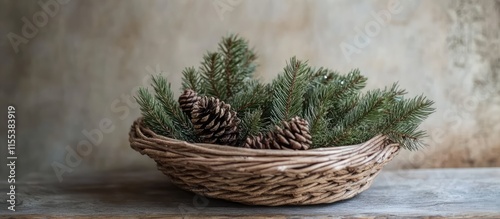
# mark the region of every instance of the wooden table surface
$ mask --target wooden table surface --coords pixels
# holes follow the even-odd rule
[[[7,188],[6,180],[1,182],[2,206],[0,217],[8,218],[13,215],[15,218],[44,217],[66,218],[70,215],[74,218],[96,217],[107,218],[122,218],[126,217],[139,218],[177,218],[181,217],[192,218],[266,218],[270,217],[285,218],[345,218],[362,218],[385,217],[393,218],[406,217],[456,217],[479,218],[500,218],[500,168],[481,168],[477,169],[451,169],[384,171],[379,175],[370,189],[349,200],[330,204],[307,206],[292,206],[276,207],[250,206],[201,197],[181,190],[170,184],[167,178],[157,171],[121,173],[68,175],[61,184],[53,175],[32,175],[23,179],[16,185],[19,204],[14,214],[7,210],[6,198]]]

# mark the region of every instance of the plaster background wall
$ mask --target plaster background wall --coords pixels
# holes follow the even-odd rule
[[[185,66],[197,66],[204,52],[214,49],[220,37],[228,33],[238,33],[249,40],[260,56],[257,76],[267,82],[282,70],[286,60],[295,55],[315,66],[324,66],[344,72],[357,67],[369,78],[368,88],[381,87],[397,81],[413,95],[423,93],[436,102],[437,111],[421,127],[429,131],[428,148],[417,152],[402,152],[387,168],[482,167],[500,165],[500,1],[457,1],[399,0],[400,10],[381,23],[372,13],[389,9],[390,2],[382,0],[372,1],[243,1],[227,0],[205,1],[124,1],[72,0],[60,6],[54,16],[49,16],[47,24],[39,28],[37,34],[19,47],[17,54],[7,36],[11,32],[22,36],[23,16],[32,21],[34,15],[43,9],[36,1],[1,0],[0,5],[0,56],[1,88],[0,99],[2,114],[6,114],[6,105],[13,104],[17,107],[18,125],[18,174],[22,176],[31,172],[42,171],[55,175],[51,165],[56,162],[66,165],[67,145],[76,150],[79,142],[87,138],[81,132],[99,128],[100,121],[107,118],[114,126],[114,131],[104,134],[101,142],[77,165],[71,167],[72,173],[65,173],[64,177],[76,172],[155,168],[152,161],[129,148],[127,136],[130,124],[140,114],[135,104],[126,104],[136,87],[151,73],[165,71],[175,90],[179,88],[180,73]],[[369,40],[357,45],[357,53],[345,56],[340,45],[355,45],[356,36],[367,27],[375,33]],[[1,142],[5,142],[6,127],[0,129]],[[1,165],[2,173],[6,173],[5,165]],[[374,22],[379,22],[377,32]]]

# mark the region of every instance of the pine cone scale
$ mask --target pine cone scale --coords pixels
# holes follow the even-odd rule
[[[289,143],[291,146],[291,148],[297,150],[302,148],[302,144],[296,141],[292,140],[290,140]]]
[[[286,130],[286,129],[282,132],[284,133],[286,137],[291,138],[292,138],[292,139],[296,137],[295,134],[294,136],[290,130]]]
[[[296,137],[298,141],[303,142],[307,142],[307,140],[304,136],[300,135],[296,135],[295,137]]]
[[[211,132],[214,132],[218,130],[220,126],[220,124],[218,123],[214,125],[209,129]]]
[[[181,109],[190,119],[191,117],[191,112],[194,105],[200,98],[196,92],[190,89],[186,89],[183,94],[180,95],[178,101]]]

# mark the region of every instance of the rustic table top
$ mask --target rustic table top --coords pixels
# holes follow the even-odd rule
[[[148,218],[177,218],[183,216],[191,218],[243,218],[267,218],[272,216],[280,218],[321,218],[328,217],[371,218],[375,216],[390,217],[443,217],[500,218],[500,168],[481,168],[477,169],[450,169],[383,171],[377,178],[371,188],[351,199],[331,204],[308,206],[294,206],[276,207],[250,206],[218,200],[204,198],[176,188],[159,171],[121,173],[68,175],[61,184],[54,175],[32,175],[19,180],[16,185],[18,204],[14,213],[7,211],[7,203],[3,200],[0,217],[16,216],[14,218],[47,217],[64,218],[71,216],[78,218],[92,217],[113,218],[135,217]],[[0,190],[5,200],[8,187],[6,181],[2,181]]]

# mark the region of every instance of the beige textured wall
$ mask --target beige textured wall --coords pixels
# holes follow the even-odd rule
[[[80,172],[100,170],[155,168],[153,162],[129,148],[127,136],[129,126],[140,113],[133,102],[129,106],[126,101],[146,76],[157,71],[165,71],[175,88],[179,88],[181,70],[186,66],[198,65],[204,51],[214,49],[221,36],[230,33],[238,33],[248,39],[260,54],[258,75],[267,82],[280,71],[289,57],[296,55],[316,66],[326,66],[344,72],[357,67],[369,77],[369,88],[384,86],[397,81],[413,95],[423,93],[436,102],[437,111],[421,127],[429,131],[429,147],[418,152],[402,152],[388,168],[459,167],[500,166],[500,45],[500,1],[460,1],[404,0],[396,1],[396,10],[391,11],[390,1],[246,1],[228,0],[206,1],[101,1],[95,0],[62,2],[54,16],[47,16],[47,21],[32,38],[26,37],[27,43],[19,45],[17,54],[7,35],[11,32],[23,37],[23,16],[31,20],[43,8],[34,1],[9,1],[0,2],[0,35],[5,36],[0,40],[1,104],[16,104],[18,117],[18,150],[20,175],[42,170],[54,175],[51,165],[55,162],[67,166],[74,172],[64,173],[63,177]],[[76,151],[78,143],[86,139],[82,131],[99,128],[100,121],[111,122],[113,127],[80,163],[68,164],[65,160],[68,145]],[[391,16],[379,20],[373,14],[383,10]],[[358,40],[359,31],[365,32],[366,27],[371,37]],[[1,133],[5,133],[5,127],[0,127]]]

